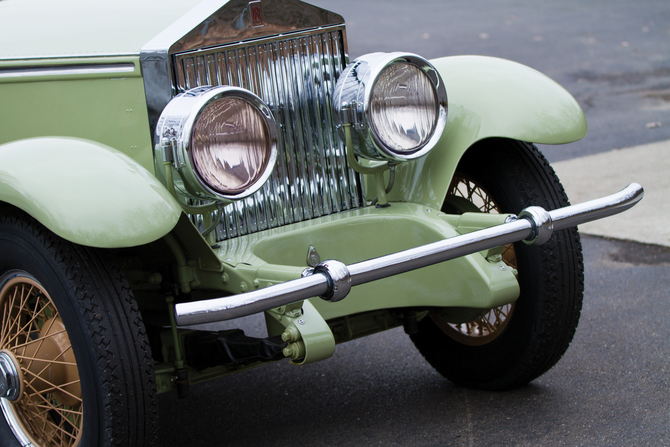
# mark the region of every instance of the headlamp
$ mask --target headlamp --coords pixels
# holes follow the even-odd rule
[[[271,173],[277,158],[276,124],[270,111],[263,101],[251,92],[241,88],[228,86],[218,87],[205,86],[193,89],[177,96],[166,106],[157,124],[155,141],[157,154],[162,154],[163,161],[172,161],[183,182],[175,185],[183,194],[198,199],[232,201],[246,197],[257,191],[264,183]]]
[[[342,133],[342,124],[351,124],[354,133],[353,148],[356,155],[368,159],[402,161],[414,159],[426,154],[438,141],[446,124],[447,114],[447,97],[445,87],[439,74],[429,62],[417,55],[397,52],[393,53],[373,53],[359,57],[345,68],[335,88],[335,117]]]

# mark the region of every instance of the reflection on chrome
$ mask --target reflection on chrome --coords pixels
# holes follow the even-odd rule
[[[372,160],[408,161],[426,155],[435,145],[441,136],[446,124],[448,106],[446,89],[438,72],[426,59],[411,53],[394,52],[390,53],[370,53],[357,58],[345,68],[336,85],[333,104],[335,121],[340,128],[340,137],[344,138],[344,124],[350,124],[353,132],[352,145],[353,151],[357,156]]]
[[[343,69],[346,59],[344,44],[344,27],[338,26],[315,31],[297,33],[295,37],[284,36],[190,53],[176,55],[177,89],[183,91],[202,85],[231,85],[243,87],[257,94],[270,108],[277,122],[278,153],[277,162],[269,181],[254,195],[224,207],[221,225],[217,229],[217,239],[221,240],[360,207],[363,203],[358,176],[348,166],[343,145],[337,136],[332,115],[332,97],[336,81]]]
[[[503,224],[479,230],[399,252],[349,265],[331,260],[320,263],[310,275],[261,289],[232,296],[177,304],[174,312],[179,325],[209,323],[242,317],[312,297],[319,296],[326,300],[340,300],[345,298],[346,292],[352,287],[392,276],[496,247],[519,241],[533,241],[539,227],[545,226],[543,214],[547,213],[555,231],[620,213],[632,207],[642,199],[645,190],[638,184],[632,183],[620,192],[601,198],[551,211],[536,213],[521,212],[522,218],[510,219]],[[323,264],[328,264],[331,268],[325,268]],[[336,277],[330,276],[333,271]],[[541,242],[536,238],[535,243]]]

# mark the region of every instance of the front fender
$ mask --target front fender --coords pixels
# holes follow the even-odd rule
[[[173,229],[181,214],[180,206],[159,181],[143,167],[126,155],[108,146],[87,140],[56,137],[46,137],[15,141],[0,146],[0,201],[11,204],[27,212],[51,231],[65,239],[83,245],[104,248],[128,247],[149,243],[163,236]]]
[[[426,157],[400,165],[397,170],[396,185],[388,199],[419,203],[440,209],[455,170],[463,154],[475,143],[486,138],[499,137],[543,144],[561,144],[576,141],[584,137],[588,128],[583,112],[574,98],[559,84],[535,70],[523,65],[503,59],[478,56],[459,56],[436,59],[431,61],[444,80],[449,102],[448,120],[443,136],[435,147]]]

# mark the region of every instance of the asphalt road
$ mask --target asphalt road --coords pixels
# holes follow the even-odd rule
[[[437,374],[423,359],[400,328],[338,346],[335,355],[326,361],[299,368],[283,362],[215,380],[192,388],[192,397],[179,401],[174,394],[160,395],[161,435],[158,446],[356,446],[379,445],[420,446],[670,446],[670,342],[665,329],[670,318],[667,291],[670,287],[670,249],[583,237],[586,275],[585,302],[576,336],[564,357],[553,369],[524,388],[508,392],[485,392],[456,387]]]
[[[401,328],[338,346],[331,360],[297,368],[285,362],[218,379],[193,388],[191,398],[179,401],[174,394],[161,395],[161,446],[405,445],[428,446],[594,446],[670,446],[670,339],[664,330],[670,318],[668,291],[670,285],[670,249],[584,236],[586,289],[581,321],[568,352],[554,368],[526,387],[511,392],[491,393],[455,387],[436,373],[419,355]],[[481,54],[512,59],[544,72],[566,87],[579,101],[586,113],[590,131],[584,140],[564,147],[542,147],[552,162],[670,138],[670,1],[564,0],[560,2],[473,0],[459,2],[438,0],[402,1],[323,0],[315,2],[342,14],[347,21],[350,57],[374,51],[411,51],[430,58],[460,54]],[[251,317],[244,324],[248,332],[262,334],[262,320]]]

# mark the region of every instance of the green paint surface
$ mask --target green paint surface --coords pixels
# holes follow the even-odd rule
[[[458,229],[447,215],[421,205],[393,202],[389,208],[367,207],[236,238],[223,243],[217,254],[224,263],[230,281],[226,288],[230,293],[240,293],[239,282],[250,284],[256,281],[262,287],[297,278],[304,269],[308,268],[307,255],[310,245],[315,247],[322,260],[335,259],[348,265],[460,235]],[[352,288],[350,294],[340,302],[332,303],[316,298],[309,300],[326,320],[350,314],[379,309],[424,306],[459,306],[485,308],[495,307],[514,301],[518,296],[518,284],[510,268],[502,271],[500,262],[488,262],[479,252],[474,254]],[[481,220],[486,227],[499,223],[497,219]]]
[[[94,142],[78,139],[52,137],[21,140],[0,146],[0,200],[15,205],[31,215],[56,234],[78,244],[105,248],[126,247],[149,243],[165,235],[175,227],[181,213],[181,207],[152,174],[132,159],[115,149]]]
[[[399,165],[397,170],[396,185],[389,195],[389,200],[398,200],[423,204],[440,209],[455,170],[463,154],[476,142],[487,138],[500,137],[542,144],[561,144],[573,142],[583,138],[587,130],[584,114],[575,99],[560,85],[537,71],[517,63],[501,59],[477,56],[458,56],[436,59],[431,61],[443,78],[449,99],[448,121],[442,137],[434,149],[425,157]],[[369,197],[374,197],[377,191],[371,178],[365,184]]]
[[[45,136],[82,138],[107,145],[125,153],[153,173],[154,163],[143,82],[137,67],[134,73],[117,78],[80,79],[69,77],[47,81],[41,80],[30,82],[0,82],[0,118],[0,144],[21,139]],[[100,61],[111,62],[138,63],[137,59],[121,58],[105,58]]]
[[[164,0],[148,2],[137,2],[133,0],[118,0],[111,2],[105,2],[98,0],[2,0],[0,4],[0,60],[7,59],[42,58],[66,56],[91,56],[115,54],[138,54],[141,47],[200,2],[198,0]]]

